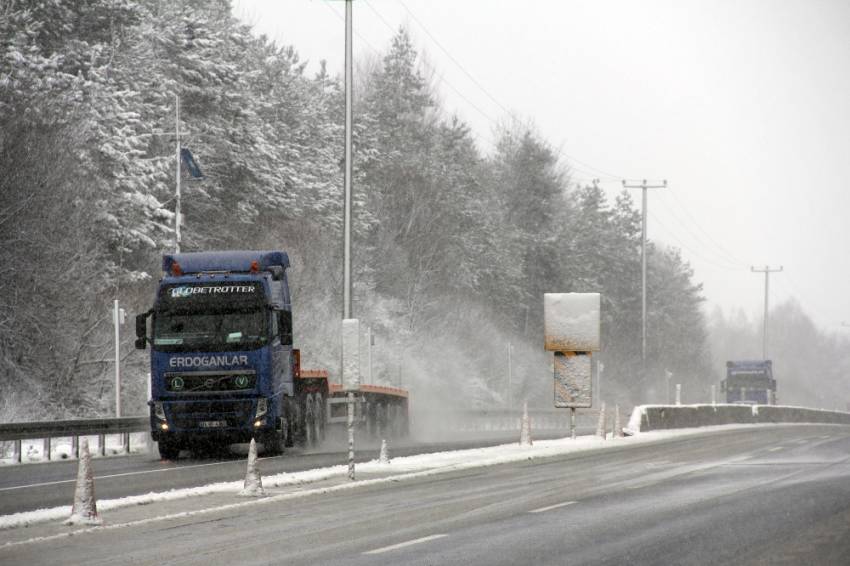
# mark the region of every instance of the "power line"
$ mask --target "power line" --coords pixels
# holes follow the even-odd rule
[[[660,220],[656,215],[650,212],[649,215],[653,222],[657,224],[673,239],[678,243],[681,249],[686,250],[693,256],[701,261],[721,270],[733,272],[740,272],[744,269],[730,264],[723,264],[709,257],[702,254],[698,251],[685,243],[682,239],[677,236],[676,233],[663,223]]]
[[[674,202],[685,214],[694,226],[698,229],[721,251],[730,259],[734,261],[734,263],[744,266],[748,265],[748,263],[743,261],[712,237],[712,235],[706,230],[701,225],[680,201],[675,191],[670,191],[669,193],[672,197]]]
[[[458,96],[472,108],[484,117],[488,121],[494,124],[498,124],[496,120],[492,118],[489,114],[480,108],[443,76],[440,76],[439,81],[445,84]],[[364,0],[365,3],[370,9],[391,32],[395,33],[396,29],[376,10],[368,0]],[[479,136],[473,133],[473,134],[479,142],[483,144],[483,142]]]
[[[492,101],[507,114],[511,112],[503,105],[470,73],[466,69],[437,39],[407,6],[403,0],[399,0],[399,3],[404,9],[434,43],[438,47],[442,50],[457,67]],[[372,7],[368,0],[365,0],[368,6]]]
[[[695,232],[689,227],[688,223],[684,221],[666,204],[663,198],[658,201],[673,220],[684,229],[684,231],[692,237],[695,242],[707,252],[713,252],[717,257],[718,261],[742,269],[746,268],[748,264],[736,261],[727,255],[715,250],[709,245]]]
[[[496,105],[507,115],[512,114],[503,104],[466,69],[464,65],[453,56],[430,31],[425,25],[402,0],[398,2],[408,14],[431,40],[449,59],[459,69]],[[614,180],[625,180],[623,176],[613,174],[598,168],[564,151],[562,147],[557,151],[562,155],[592,171],[594,177],[604,176]],[[364,0],[371,10],[391,29],[393,28],[386,20],[371,4],[368,0]],[[460,96],[481,113],[485,114],[473,104],[465,96]],[[489,118],[492,123],[499,125],[496,121]],[[451,88],[460,95],[457,89]]]

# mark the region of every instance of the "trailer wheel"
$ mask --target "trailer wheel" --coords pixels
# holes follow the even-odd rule
[[[314,437],[317,444],[323,442],[325,438],[325,406],[324,399],[321,393],[316,393],[314,397],[314,411],[315,433]]]
[[[308,394],[306,397],[304,405],[305,405],[304,415],[305,427],[305,444],[308,446],[312,446],[316,444],[315,431],[315,418],[314,409],[313,394]]]
[[[272,429],[261,434],[257,440],[263,444],[263,454],[266,456],[280,455],[283,451],[281,444],[281,434],[277,429]]]
[[[293,401],[292,397],[286,397],[284,402],[285,412],[284,418],[285,420],[284,443],[286,447],[293,447],[295,443],[295,404]]]
[[[177,460],[180,452],[180,446],[172,439],[168,438],[165,436],[160,436],[158,443],[158,448],[161,458],[165,460]]]
[[[378,438],[384,438],[386,433],[387,419],[387,405],[383,402],[377,402],[375,409],[375,430]]]

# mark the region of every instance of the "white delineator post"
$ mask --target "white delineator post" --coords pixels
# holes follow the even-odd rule
[[[64,524],[71,525],[100,525],[102,521],[97,511],[91,457],[88,446],[87,438],[81,438],[80,457],[78,463],[78,471],[71,517]]]
[[[603,440],[606,439],[606,406],[604,402],[602,402],[600,408],[597,426],[596,432],[596,436],[602,438]]]
[[[612,438],[623,438],[623,431],[620,418],[620,414],[619,405],[615,405],[614,414],[614,429],[612,434]]]
[[[712,406],[716,405],[716,385],[712,384],[714,385],[711,385],[711,402]]]
[[[521,420],[520,446],[532,446],[533,442],[531,437],[530,422],[527,406],[527,400],[523,404],[523,412]]]
[[[250,443],[247,464],[246,476],[244,481],[243,488],[238,495],[253,497],[264,496],[265,494],[259,469],[257,465],[257,449],[255,440],[252,438]]]
[[[681,391],[682,387],[681,384],[676,383],[676,397],[675,402],[676,406],[681,405]]]
[[[388,454],[387,443],[385,439],[382,439],[381,447],[379,455],[379,464],[389,464],[390,460]]]

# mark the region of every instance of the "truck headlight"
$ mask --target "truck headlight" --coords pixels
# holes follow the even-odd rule
[[[257,402],[257,407],[255,417],[256,420],[263,416],[268,412],[268,400],[265,398],[260,398]]]

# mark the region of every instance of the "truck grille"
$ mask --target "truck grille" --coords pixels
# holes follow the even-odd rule
[[[214,401],[180,402],[172,402],[167,404],[174,425],[179,429],[205,428],[202,423],[221,423],[220,428],[236,428],[246,426],[253,416],[254,408],[253,400],[218,400]]]
[[[252,373],[238,373],[216,374],[204,372],[195,373],[165,374],[165,387],[168,392],[175,393],[220,392],[226,392],[252,390],[256,385],[256,375]]]

